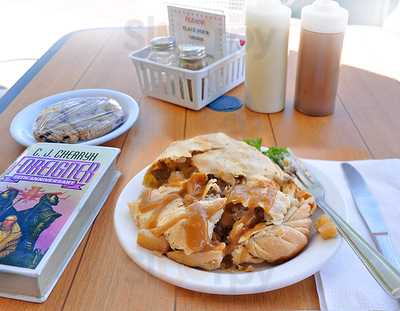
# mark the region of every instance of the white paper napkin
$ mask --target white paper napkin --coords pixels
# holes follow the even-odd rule
[[[355,311],[360,310],[400,310],[400,304],[385,293],[368,272],[361,262],[345,241],[337,254],[332,258],[316,276],[317,289],[322,310],[336,311],[349,310]],[[396,250],[400,253],[400,160],[395,158],[390,160],[380,160],[358,161],[351,162],[364,177],[371,191],[377,199],[380,205],[379,207],[384,218]],[[354,204],[339,162],[325,161],[307,161],[318,168],[331,178],[340,192],[348,207],[349,222],[358,232],[372,244],[371,238]]]

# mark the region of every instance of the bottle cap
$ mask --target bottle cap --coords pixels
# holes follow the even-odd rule
[[[283,16],[286,18],[290,18],[291,14],[291,9],[287,6],[283,4],[281,0],[246,0],[246,9],[247,13],[264,16],[270,15],[279,16]]]
[[[305,6],[302,10],[301,16],[302,24],[302,28],[306,30],[321,33],[340,33],[345,32],[346,27],[348,22],[348,11],[339,5],[336,1],[330,0],[315,0],[311,5]]]

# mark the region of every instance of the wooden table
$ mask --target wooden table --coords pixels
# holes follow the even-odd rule
[[[0,169],[4,170],[23,150],[8,134],[9,124],[16,112],[36,100],[55,93],[80,88],[110,88],[130,94],[140,103],[141,114],[137,125],[126,134],[107,144],[121,149],[118,165],[123,174],[113,192],[46,303],[39,305],[6,299],[0,299],[0,310],[180,310],[220,310],[319,309],[319,304],[313,277],[286,288],[262,294],[237,296],[222,296],[202,294],[175,287],[157,279],[143,271],[130,260],[119,245],[113,227],[113,210],[119,194],[128,181],[152,160],[172,141],[206,133],[221,131],[240,139],[248,137],[261,137],[266,145],[290,146],[301,157],[337,160],[400,157],[400,85],[397,80],[347,65],[342,67],[336,110],[333,116],[316,118],[306,116],[294,111],[293,104],[296,52],[290,51],[287,90],[287,107],[284,112],[270,115],[254,113],[245,108],[232,112],[216,112],[206,108],[198,112],[192,111],[141,95],[134,69],[127,56],[130,51],[143,46],[147,40],[161,31],[156,29],[100,29],[73,33],[53,56],[22,90],[0,116]],[[243,99],[244,85],[229,93]],[[381,57],[385,57],[386,50],[382,46]]]

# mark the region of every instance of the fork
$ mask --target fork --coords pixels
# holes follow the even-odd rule
[[[313,175],[310,172],[303,163],[292,154],[290,155],[296,163],[295,169],[291,168],[289,174],[295,177],[314,197],[318,206],[334,221],[340,234],[353,250],[371,274],[384,290],[391,296],[396,299],[400,299],[400,272],[393,267],[383,256],[372,247],[352,228],[350,224],[345,221],[325,200],[325,189],[319,180]]]

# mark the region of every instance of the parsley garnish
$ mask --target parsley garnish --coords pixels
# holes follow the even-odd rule
[[[245,142],[249,145],[254,147],[258,150],[261,151],[262,141],[262,139],[260,138],[255,138],[253,139],[245,139],[244,142]]]
[[[285,157],[290,155],[290,154],[287,148],[281,147],[270,147],[264,154],[270,158],[273,161],[279,165],[282,165]]]
[[[254,147],[265,155],[267,156],[273,161],[279,165],[282,165],[282,163],[285,157],[290,155],[290,154],[287,148],[281,147],[269,147],[266,151],[262,151],[261,149],[262,145],[262,139],[260,138],[253,138],[249,139],[245,139],[244,142],[245,142],[249,145]]]

